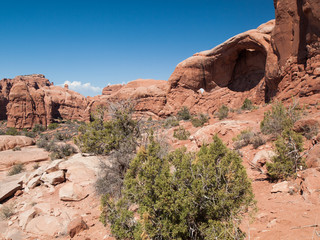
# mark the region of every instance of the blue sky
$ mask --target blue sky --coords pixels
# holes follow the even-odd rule
[[[109,84],[124,83],[140,78],[147,78],[167,80],[177,64],[197,52],[210,49],[239,33],[252,29],[269,20],[274,18],[273,0],[248,0],[244,1],[234,0],[227,1],[203,0],[133,0],[129,1],[123,0],[113,1],[103,0],[0,0],[0,78],[12,78],[18,75],[37,73],[43,74],[56,85],[61,84],[68,81],[71,87],[85,95],[94,95],[101,94],[101,89]]]

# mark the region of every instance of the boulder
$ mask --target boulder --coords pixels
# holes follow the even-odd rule
[[[60,223],[60,219],[56,217],[50,216],[39,216],[34,218],[27,224],[26,228],[26,232],[28,232],[36,235],[53,236],[54,236],[63,230],[64,226]]]
[[[72,238],[77,234],[82,231],[88,229],[88,227],[86,223],[84,221],[81,216],[77,216],[76,218],[71,221],[68,225],[67,229],[68,235]]]
[[[55,160],[50,163],[45,169],[44,171],[47,173],[55,172],[55,171],[59,170],[59,164],[65,160],[59,159],[59,160]]]
[[[258,152],[257,152],[254,157],[252,161],[253,164],[259,167],[263,167],[266,163],[267,162],[271,162],[272,157],[273,157],[277,154],[274,151],[270,150],[262,150]]]
[[[23,174],[23,173],[7,177],[1,181],[0,182],[0,202],[4,201],[5,200],[10,197],[14,196],[15,192],[22,189],[22,182],[21,178]]]
[[[254,125],[254,122],[250,121],[242,121],[228,120],[224,120],[201,128],[189,137],[190,140],[195,141],[198,146],[200,146],[204,143],[211,143],[214,135],[218,134],[218,136],[224,139],[230,139],[238,134],[243,130],[247,129],[250,126]]]
[[[45,173],[41,176],[40,180],[47,184],[56,185],[61,183],[65,181],[65,175],[64,171],[60,170],[58,171],[57,171],[49,173]]]
[[[304,172],[303,170],[302,177],[303,181],[302,183],[302,187],[304,194],[311,194],[309,195],[317,194],[317,196],[320,192],[320,170],[319,168],[315,169],[316,168],[312,168],[308,169],[307,168]]]
[[[40,178],[42,177],[40,176],[36,176],[32,178],[31,177],[30,181],[27,182],[26,186],[28,189],[32,189],[41,184]]]
[[[43,149],[38,148],[35,146],[29,146],[21,149],[21,151],[14,151],[10,150],[2,151],[0,153],[0,171],[9,169],[11,166],[17,163],[21,163],[23,164],[27,163],[44,161],[49,160],[48,153]]]
[[[289,182],[285,181],[278,183],[272,186],[271,194],[272,193],[276,193],[281,192],[288,193],[290,189],[289,186]]]
[[[315,168],[320,167],[320,144],[317,144],[309,151],[307,157],[306,155],[306,160],[305,160],[308,167],[309,168]]]
[[[3,151],[15,148],[16,147],[23,147],[28,146],[36,144],[35,143],[33,139],[25,136],[16,136],[4,135],[0,135],[0,151]]]
[[[23,230],[25,229],[27,224],[36,216],[37,212],[34,208],[32,208],[19,214],[19,225]]]
[[[87,197],[89,195],[87,194],[85,188],[77,184],[71,182],[64,185],[64,186],[60,188],[59,192],[59,196],[60,200],[65,201],[80,201]]]

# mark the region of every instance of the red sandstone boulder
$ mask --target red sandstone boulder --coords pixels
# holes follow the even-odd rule
[[[72,238],[77,234],[82,231],[88,229],[88,227],[86,223],[84,221],[81,216],[78,216],[74,219],[68,224],[67,231],[70,237]]]

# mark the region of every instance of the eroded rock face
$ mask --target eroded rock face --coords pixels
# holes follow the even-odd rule
[[[177,111],[182,105],[189,106],[195,112],[201,111],[212,113],[224,102],[226,104],[237,105],[247,97],[251,99],[256,103],[260,103],[264,101],[264,82],[266,58],[270,43],[271,33],[275,22],[272,20],[255,30],[251,30],[233,37],[222,44],[210,50],[198,53],[179,64],[169,79],[170,88],[167,97],[167,103],[164,110],[166,114]],[[198,91],[201,89],[205,91]]]
[[[41,124],[45,126],[54,120],[59,118],[72,120],[75,119],[82,121],[88,121],[90,114],[87,110],[87,99],[80,94],[71,90],[57,86],[53,86],[42,74],[35,74],[31,75],[14,77],[14,79],[4,79],[0,81],[0,120],[8,120],[7,126],[21,129],[24,128],[31,128],[36,124]]]
[[[269,98],[276,96],[281,99],[286,99],[291,97],[292,95],[302,97],[309,96],[313,94],[319,94],[320,88],[320,78],[318,69],[320,65],[320,0],[314,0],[295,1],[285,0],[274,0],[276,20],[274,30],[271,39],[270,51],[268,51],[266,70],[266,83],[268,90],[267,95]]]

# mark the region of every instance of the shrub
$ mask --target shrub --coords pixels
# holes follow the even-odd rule
[[[51,123],[48,125],[48,129],[53,130],[59,127],[59,124],[57,123]]]
[[[10,176],[18,174],[25,170],[24,167],[24,165],[20,163],[13,165],[9,171],[7,175]]]
[[[113,117],[110,121],[103,122],[103,113],[99,116],[94,116],[94,121],[88,124],[80,126],[79,131],[82,133],[77,137],[75,141],[83,152],[92,152],[90,153],[105,155],[110,153],[111,151],[119,148],[121,142],[131,140],[136,142],[136,137],[140,134],[137,121],[132,119],[133,109],[133,105],[132,107],[128,102],[127,109],[124,105],[118,109],[111,109]]]
[[[233,138],[234,144],[233,142],[234,149],[236,149],[237,150],[250,144],[253,144],[253,148],[257,148],[262,145],[265,144],[265,141],[259,133],[252,132],[251,130],[243,130],[245,131],[241,131],[241,133],[235,138]]]
[[[5,135],[6,134],[1,128],[0,131],[0,135]]]
[[[21,151],[21,147],[17,146],[12,149],[14,151]]]
[[[143,127],[138,121],[134,120],[132,116],[134,112],[135,103],[129,100],[116,103],[110,105],[108,114],[111,116],[111,120],[105,122],[103,121],[104,111],[99,111],[93,118],[93,122],[83,125],[79,128],[81,133],[75,140],[75,141],[83,152],[89,152],[102,155],[109,155],[108,159],[110,163],[107,165],[102,163],[100,167],[100,173],[96,184],[96,189],[99,194],[109,194],[113,196],[120,194],[124,176],[131,160],[135,155],[137,147],[140,143],[141,139],[141,130]]]
[[[8,220],[9,218],[15,214],[14,209],[14,205],[12,204],[7,204],[3,206],[0,211],[0,218],[4,220]]]
[[[265,144],[266,142],[266,140],[260,135],[262,134],[256,134],[251,141],[251,144],[252,142],[254,148],[256,149],[260,146]]]
[[[216,135],[213,143],[208,146],[202,146],[198,154],[187,153],[185,149],[179,149],[163,158],[159,157],[160,146],[152,139],[147,148],[142,148],[132,161],[125,177],[123,192],[121,199],[110,198],[106,195],[102,197],[101,202],[103,209],[100,220],[106,224],[106,217],[111,224],[112,234],[118,239],[240,239],[244,239],[244,234],[239,227],[241,216],[249,207],[254,205],[251,183],[247,177],[245,169],[241,163],[241,158],[235,153],[228,149]],[[138,219],[134,218],[133,205],[137,210]]]
[[[45,131],[46,130],[45,126],[44,126],[40,124],[37,124],[33,127],[32,132],[36,133]]]
[[[303,148],[303,144],[302,135],[299,134],[287,129],[282,134],[282,136],[279,136],[275,144],[276,151],[277,155],[272,159],[272,163],[267,163],[268,175],[272,181],[280,179],[287,179],[291,177],[295,177],[298,170],[305,168],[305,163],[300,153],[302,152]]]
[[[246,98],[243,103],[241,109],[246,110],[252,110],[253,108],[253,106],[252,101],[247,98]]]
[[[11,127],[6,130],[6,135],[12,135],[13,136],[20,135],[20,131],[19,133],[16,128]]]
[[[37,141],[36,143],[37,147],[41,148],[45,148],[47,149],[48,144],[49,146],[49,140],[44,136],[46,135],[42,135]]]
[[[68,144],[56,145],[58,144],[53,143],[53,145],[51,145],[50,152],[51,152],[50,156],[51,160],[60,159],[70,156],[74,153],[75,153],[75,149],[72,145]]]
[[[35,138],[36,137],[36,133],[32,132],[25,132],[25,136],[32,138]]]
[[[169,128],[179,126],[179,122],[177,118],[175,117],[167,117],[169,118],[165,119],[163,126],[165,128]]]
[[[191,119],[191,115],[189,111],[188,107],[184,106],[178,111],[177,116],[178,120],[189,120]]]
[[[194,127],[200,127],[202,126],[209,121],[209,117],[206,115],[201,113],[199,116],[200,117],[193,117],[191,118],[191,122]]]
[[[223,105],[219,108],[218,113],[217,115],[219,119],[220,120],[227,118],[229,111],[228,107],[224,105]]]
[[[54,134],[54,138],[59,141],[62,141],[71,139],[71,135],[66,133],[57,132]]]
[[[299,119],[300,115],[299,106],[295,103],[287,108],[285,108],[283,104],[280,102],[275,103],[277,104],[272,105],[272,111],[269,111],[264,114],[264,118],[260,125],[261,132],[264,134],[271,134],[277,136],[281,134],[285,129],[290,129],[292,128],[294,123]]]
[[[178,127],[180,128],[174,130],[174,132],[173,137],[177,138],[179,140],[187,140],[189,138],[190,134],[190,132],[186,130],[183,126]]]
[[[40,166],[40,165],[37,161],[33,166],[34,171],[35,170],[39,168]]]

